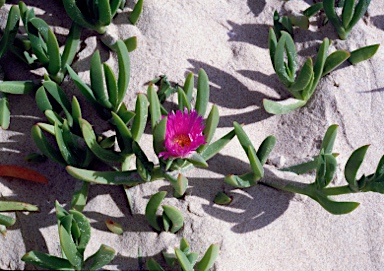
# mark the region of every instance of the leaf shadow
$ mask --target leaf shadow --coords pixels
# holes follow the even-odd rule
[[[375,16],[371,17],[371,20],[374,26],[382,30],[384,30],[384,15],[377,15],[379,16]]]
[[[207,72],[211,82],[210,89],[210,102],[226,108],[235,109],[247,108],[248,106],[261,105],[264,98],[270,98],[270,97],[258,91],[249,90],[245,85],[232,75],[211,65],[195,60],[190,59],[188,60],[193,66],[192,70],[196,75],[201,67],[203,69]],[[232,127],[233,121],[237,121],[243,123],[254,123],[265,119],[270,116],[262,107],[247,113],[242,113],[235,115],[225,116],[220,118],[219,127]]]
[[[240,189],[231,186],[225,183],[224,178],[189,178],[189,186],[186,193],[207,200],[210,204],[201,204],[201,209],[208,215],[226,222],[232,224],[231,230],[235,233],[240,234],[257,230],[267,226],[284,214],[293,198],[293,194],[261,185],[256,185],[250,188]],[[249,164],[239,159],[229,156],[218,154],[208,162],[209,166],[208,170],[212,172],[225,175],[230,174],[235,174],[239,175],[250,171],[251,168]],[[213,202],[216,194],[220,191],[224,191],[232,198],[232,202],[228,205],[218,205]],[[161,189],[169,189],[170,185],[161,187]],[[267,170],[269,176],[271,175]]]

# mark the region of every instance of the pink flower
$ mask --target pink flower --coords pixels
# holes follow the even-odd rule
[[[185,108],[183,113],[180,109],[178,111],[169,113],[166,126],[165,139],[165,145],[166,151],[159,154],[159,157],[164,157],[164,159],[168,159],[169,157],[180,158],[186,157],[189,154],[194,151],[201,145],[206,143],[204,136],[202,132],[204,128],[203,118],[197,114],[196,110],[191,110],[190,114],[186,108]]]

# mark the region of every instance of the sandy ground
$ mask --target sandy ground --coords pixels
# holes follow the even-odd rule
[[[131,55],[131,81],[125,103],[133,109],[136,93],[146,91],[145,82],[165,73],[172,82],[183,84],[186,74],[190,71],[197,73],[201,67],[207,72],[211,83],[211,103],[219,106],[221,117],[216,139],[231,129],[233,121],[245,124],[244,129],[257,147],[267,135],[275,135],[278,141],[266,169],[267,178],[281,177],[304,182],[313,181],[314,175],[299,176],[277,172],[277,167],[295,164],[317,154],[321,139],[329,125],[338,124],[340,128],[334,150],[340,153],[336,184],[344,184],[343,169],[347,159],[353,150],[365,144],[371,145],[360,173],[371,174],[384,152],[384,141],[382,121],[384,117],[384,51],[381,47],[373,59],[354,66],[345,64],[322,79],[313,97],[305,107],[283,116],[273,116],[266,113],[262,106],[263,98],[282,99],[289,96],[273,71],[267,47],[268,30],[272,23],[272,14],[276,9],[283,14],[290,12],[296,14],[308,7],[313,1],[242,0],[190,1],[176,0],[146,0],[143,14],[136,26],[129,25],[127,17],[134,3],[128,1],[126,10],[118,15],[108,30],[111,35],[124,39],[135,35],[138,39],[138,47]],[[339,199],[361,202],[360,206],[351,214],[340,216],[330,215],[315,202],[305,197],[260,186],[242,190],[234,190],[223,182],[224,175],[244,173],[250,168],[237,140],[235,138],[222,152],[210,161],[208,169],[196,169],[188,172],[190,183],[185,200],[177,200],[169,196],[164,201],[179,208],[185,216],[185,227],[176,234],[154,232],[145,220],[144,211],[149,197],[158,190],[171,191],[170,185],[164,181],[137,186],[132,191],[134,198],[134,214],[130,213],[122,187],[92,185],[84,214],[91,220],[92,238],[85,255],[92,255],[103,242],[117,250],[117,257],[105,269],[138,270],[138,249],[144,258],[154,257],[159,260],[163,249],[176,246],[182,237],[187,237],[193,250],[202,254],[212,242],[220,244],[220,253],[213,270],[384,270],[383,254],[384,234],[384,196],[371,193],[351,195]],[[12,96],[10,100],[12,116],[10,130],[0,132],[0,164],[15,164],[34,168],[50,178],[48,186],[14,179],[1,178],[0,193],[4,198],[32,203],[40,207],[41,213],[17,213],[17,224],[10,227],[6,237],[0,236],[0,269],[34,269],[19,260],[29,250],[39,250],[59,256],[59,246],[54,207],[55,199],[67,207],[78,182],[69,176],[62,167],[52,162],[31,166],[23,160],[23,156],[37,149],[30,136],[30,129],[35,123],[44,119],[34,103],[34,96]],[[358,23],[347,41],[339,40],[331,24],[318,28],[316,18],[312,19],[309,30],[295,29],[294,33],[300,61],[304,61],[306,56],[314,56],[323,38],[328,37],[334,41],[329,51],[344,49],[351,51],[362,46],[384,42],[384,10],[381,1],[372,1],[366,17]],[[86,81],[88,74],[90,57],[96,48],[101,50],[102,59],[117,69],[115,55],[107,51],[93,32],[84,31],[81,48],[73,67]],[[51,25],[63,43],[70,23],[58,1],[26,1],[27,6],[36,7],[36,12]],[[19,62],[10,60],[1,62],[8,80],[33,78],[38,71],[28,72]],[[225,190],[233,197],[233,202],[225,207],[212,204],[215,193]],[[120,236],[110,233],[103,222],[109,218],[123,225],[125,232]],[[86,119],[96,119],[94,111],[81,99]],[[147,153],[151,151],[151,135],[146,134],[140,142]],[[71,81],[67,80],[62,86],[70,94],[79,94]]]

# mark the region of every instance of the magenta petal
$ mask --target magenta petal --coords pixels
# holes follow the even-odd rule
[[[185,157],[189,154],[194,151],[200,146],[206,143],[204,135],[202,134],[204,127],[203,118],[197,114],[196,110],[192,110],[189,114],[187,108],[183,112],[179,110],[169,113],[166,126],[165,143],[166,151],[159,154],[159,157],[163,157],[164,159],[168,159],[170,157],[181,158]]]

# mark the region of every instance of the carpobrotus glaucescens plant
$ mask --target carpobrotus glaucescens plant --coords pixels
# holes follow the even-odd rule
[[[163,157],[164,159],[173,158],[182,158],[187,156],[191,153],[195,151],[200,146],[206,143],[204,136],[202,133],[205,127],[202,116],[199,116],[195,110],[191,110],[190,112],[185,108],[183,113],[180,109],[178,111],[169,113],[166,126],[165,143],[165,147],[167,151],[159,153],[159,157]]]

